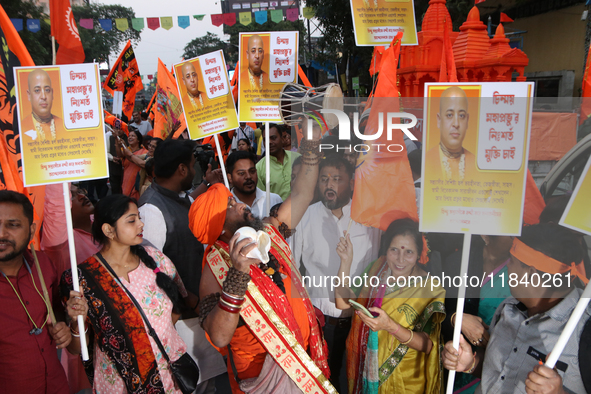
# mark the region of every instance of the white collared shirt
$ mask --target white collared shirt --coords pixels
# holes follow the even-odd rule
[[[337,276],[340,263],[340,258],[336,251],[337,244],[347,229],[351,218],[351,201],[342,208],[343,216],[339,219],[320,201],[310,206],[299,223],[293,236],[293,243],[294,263],[299,268],[303,265],[306,270],[305,275],[309,277],[312,285],[307,288],[313,305],[318,308],[326,315],[337,317],[352,316],[352,309],[344,311],[340,310],[335,307],[334,291],[331,291],[330,279],[324,284],[324,277]],[[379,240],[382,233],[379,229],[368,227],[353,221],[349,231],[353,245],[354,253],[350,276],[360,276],[368,265],[377,258],[379,251]]]
[[[266,215],[266,193],[257,187],[256,190],[256,195],[252,205],[250,208],[253,215],[257,218],[263,219]],[[277,204],[284,202],[279,195],[275,193],[270,193],[270,208]],[[234,192],[234,188],[232,188],[232,193],[235,199],[239,203],[245,203],[239,199]]]

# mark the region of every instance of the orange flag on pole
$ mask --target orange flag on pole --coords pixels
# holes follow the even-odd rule
[[[392,221],[402,218],[411,218],[418,221],[414,184],[406,150],[394,153],[383,149],[379,151],[372,149],[367,152],[362,152],[358,158],[355,174],[355,184],[351,216],[356,222],[385,230]],[[386,118],[388,112],[398,112],[400,107],[397,85],[397,69],[402,36],[402,32],[398,32],[390,47],[384,52],[381,71],[377,83],[370,115],[365,131],[367,135],[376,134],[381,117]],[[402,131],[397,130],[392,133],[392,140],[387,140],[387,133],[384,129],[381,137],[372,142],[375,148],[378,144],[390,145],[395,144],[405,146]],[[387,124],[384,118],[383,126]]]
[[[0,5],[0,40],[5,46],[0,52],[0,103],[0,151],[0,189],[14,190],[28,196],[35,208],[35,220],[37,224],[36,245],[39,245],[39,232],[43,215],[44,201],[44,186],[25,188],[22,181],[22,163],[19,140],[20,136],[18,125],[16,106],[15,85],[13,68],[20,66],[31,66],[35,65],[29,53],[9,18]]]
[[[182,107],[179,96],[177,84],[175,78],[160,59],[158,59],[158,76],[156,90],[156,106],[154,128],[153,136],[165,139],[172,130],[174,125],[180,122],[179,135],[186,127],[186,123]]]
[[[580,124],[587,120],[590,115],[591,117],[591,80],[590,76],[591,56],[591,44],[588,52],[584,75],[582,90],[582,98],[580,114]]]
[[[85,59],[85,53],[80,38],[77,25],[75,20],[69,0],[50,0],[50,12],[51,34],[59,44],[59,47],[56,56],[56,64],[70,64],[83,63]]]
[[[523,224],[531,225],[539,223],[539,217],[546,204],[528,168],[527,172],[525,196],[523,216]]]
[[[440,71],[439,82],[458,82],[457,75],[457,71],[450,37],[449,32],[448,26],[448,22],[446,19],[444,22],[444,34],[442,50],[441,63],[441,67]]]
[[[126,115],[128,120],[131,121],[135,103],[136,93],[143,89],[143,85],[135,56],[134,51],[129,40],[113,66],[103,86],[103,88],[113,95],[115,91],[119,91],[123,92],[123,104],[122,113]]]
[[[380,72],[383,55],[386,50],[384,46],[376,46],[373,53],[372,58],[369,69],[370,76],[372,77],[376,74]]]

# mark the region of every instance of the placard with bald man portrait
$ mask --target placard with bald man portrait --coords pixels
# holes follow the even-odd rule
[[[531,121],[533,84],[520,82],[504,83],[493,83],[425,84],[425,92],[422,177],[421,182],[421,231],[486,234],[491,235],[519,235],[522,223]]]
[[[174,66],[181,101],[191,139],[196,139],[234,129],[238,127],[237,114],[228,79],[227,70],[223,52],[219,50],[185,61]]]
[[[239,41],[240,45],[239,70],[239,91],[238,106],[239,118],[241,122],[271,121],[276,122],[281,121],[278,99],[285,84],[297,82],[298,64],[298,32],[283,31],[279,32],[255,33],[240,33]]]
[[[15,77],[21,151],[23,160],[23,178],[25,186],[29,186],[68,181],[104,178],[108,176],[107,159],[105,144],[102,105],[98,67],[95,63],[41,67],[19,67],[14,70]]]

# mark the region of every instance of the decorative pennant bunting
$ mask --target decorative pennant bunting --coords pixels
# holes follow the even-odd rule
[[[129,26],[127,18],[116,18],[115,20],[116,28],[121,31],[123,32],[127,30],[129,27]]]
[[[276,23],[283,21],[283,10],[281,9],[277,9],[279,10],[271,10],[270,12],[271,16],[271,20]]]
[[[236,14],[234,13],[224,13],[223,16],[223,23],[228,26],[233,26],[236,22]]]
[[[132,18],[131,23],[132,21],[132,28],[137,31],[141,31],[144,27],[144,18]]]
[[[189,16],[178,16],[178,26],[184,29],[185,29],[190,26],[190,20]]]
[[[158,17],[154,17],[152,18],[147,18],[147,25],[149,29],[154,30],[158,29],[160,26],[160,20]]]
[[[161,17],[160,19],[161,23],[161,27],[166,30],[170,30],[173,26],[173,21],[172,17]]]
[[[215,26],[221,26],[223,23],[223,14],[212,14],[211,16],[212,24]]]
[[[10,18],[10,19],[14,26],[18,33],[19,32],[23,30],[23,21],[22,19],[14,18]]]
[[[107,31],[111,31],[112,29],[112,20],[110,19],[99,19],[99,23],[103,29],[103,30]]]
[[[287,9],[286,12],[287,20],[294,22],[295,21],[299,19],[299,10],[295,8],[289,8],[291,9]]]
[[[240,12],[239,14],[239,18],[240,24],[247,26],[248,25],[252,23],[252,16],[251,12]]]
[[[40,20],[38,19],[27,19],[27,29],[32,32],[35,33],[39,31],[40,29]]]
[[[315,15],[315,9],[312,7],[304,7],[303,10],[303,15],[306,19],[310,19],[314,17]]]
[[[198,15],[193,15],[193,18],[199,21],[202,21],[204,19],[205,15],[206,14],[202,14]]]
[[[84,28],[87,29],[92,30],[94,27],[94,22],[92,18],[81,18],[79,22],[79,25]]]
[[[261,24],[263,24],[267,22],[267,18],[268,14],[266,10],[264,11],[256,11],[254,12],[255,18],[256,23]]]

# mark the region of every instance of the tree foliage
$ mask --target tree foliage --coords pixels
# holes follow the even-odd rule
[[[235,61],[234,59],[230,59],[230,52],[232,51],[227,51],[228,43],[224,42],[216,35],[208,31],[205,36],[195,38],[191,41],[185,46],[183,56],[185,59],[189,59],[208,53],[219,50],[224,50],[224,54],[227,61],[230,60]]]
[[[141,38],[139,32],[131,28],[131,19],[135,17],[135,13],[131,7],[125,7],[121,5],[107,5],[96,3],[91,3],[83,6],[74,6],[72,7],[75,18],[78,22],[81,18],[93,19],[94,24],[94,28],[91,30],[79,27],[80,36],[85,52],[86,57],[85,62],[107,62],[109,55],[118,55],[125,43],[129,40],[134,44],[138,44]],[[104,31],[100,25],[99,19],[115,19],[117,18],[124,18],[128,19],[129,29],[124,32],[116,29],[114,25],[112,31]]]
[[[316,9],[316,15],[322,34],[318,42],[319,53],[314,53],[313,58],[321,62],[329,61],[337,64],[340,74],[344,73],[348,64],[349,70],[349,77],[348,86],[352,84],[351,78],[359,75],[361,84],[372,86],[369,72],[369,68],[373,51],[373,47],[356,47],[351,9],[349,0],[306,0],[306,6]],[[455,32],[465,20],[473,4],[473,0],[448,0],[446,5],[450,13]],[[414,0],[417,29],[420,30],[422,20],[430,2],[426,0]]]
[[[40,31],[34,33],[29,31],[25,28],[19,32],[19,34],[36,65],[52,65],[51,41],[50,36],[51,32],[50,25],[43,19],[49,17],[43,13],[43,8],[30,1],[12,0],[2,4],[2,6],[10,18],[28,19],[40,19]]]

